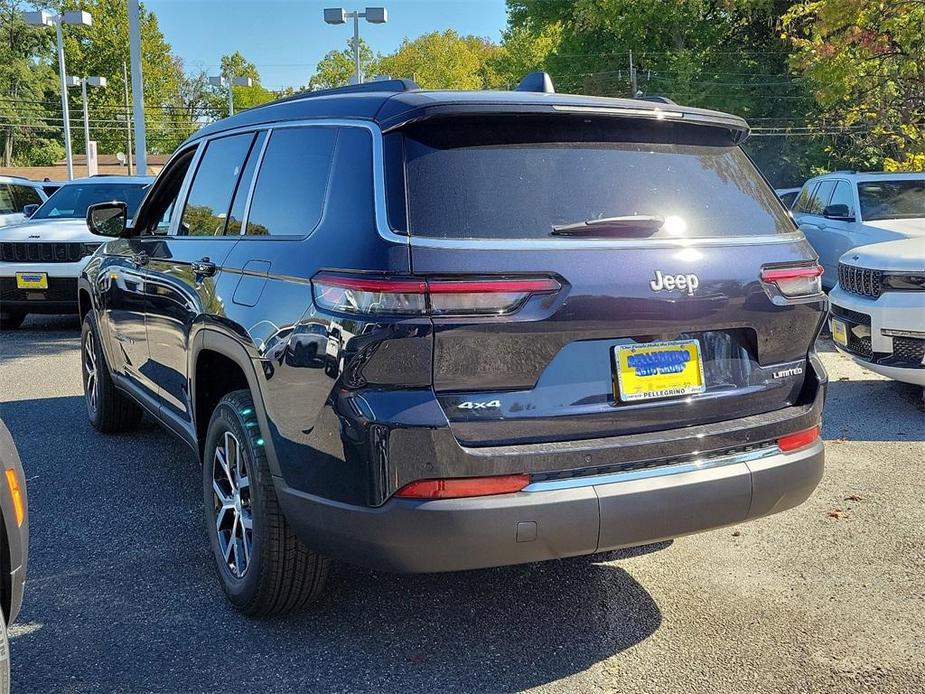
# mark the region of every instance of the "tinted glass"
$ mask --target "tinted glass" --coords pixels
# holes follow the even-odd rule
[[[27,186],[12,184],[9,186],[12,194],[14,204],[18,211],[22,211],[23,207],[28,204],[36,204],[41,205],[43,201],[34,188]]]
[[[179,233],[189,235],[220,235],[224,233],[225,224],[232,197],[246,157],[254,137],[253,132],[214,140],[209,143],[195,174],[183,212]]]
[[[827,205],[844,205],[848,207],[849,215],[853,215],[855,206],[852,191],[850,184],[845,181],[837,181],[833,194]]]
[[[147,187],[146,183],[133,184],[123,183],[101,183],[85,184],[75,183],[62,186],[41,206],[32,219],[85,218],[89,205],[101,202],[122,201],[127,204],[129,218],[133,217],[144,194]]]
[[[330,175],[331,163],[337,132],[335,128],[314,127],[278,129],[271,134],[257,178],[245,233],[249,235],[292,235],[303,236],[312,232],[321,219],[325,194]]]
[[[258,134],[251,146],[242,175],[239,179],[233,200],[226,227],[225,233],[231,235],[240,234],[247,198],[259,157],[263,142],[267,133],[263,131]]]
[[[10,187],[5,184],[0,183],[0,214],[11,214],[20,211],[16,209],[15,202]]]
[[[858,184],[858,190],[862,219],[867,220],[877,220],[915,218],[925,217],[925,178],[916,180],[891,180],[863,182]]]
[[[804,185],[799,194],[799,195],[792,208],[794,212],[808,212],[811,207],[811,203],[813,199],[813,193],[818,186],[818,182],[814,182]]]
[[[785,193],[780,196],[781,202],[786,208],[790,208],[800,191],[795,191],[793,192]]]
[[[443,238],[546,238],[557,227],[613,217],[648,216],[665,220],[661,228],[635,231],[635,236],[688,238],[761,235],[793,231],[794,226],[773,192],[739,147],[709,143],[693,134],[625,124],[615,120],[595,122],[561,118],[553,120],[458,118],[426,122],[408,131],[405,138],[406,182],[408,197],[408,225],[413,235]]]

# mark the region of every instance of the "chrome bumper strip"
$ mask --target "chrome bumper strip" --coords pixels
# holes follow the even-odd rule
[[[780,450],[776,445],[766,448],[714,458],[709,458],[666,466],[591,476],[533,482],[524,488],[522,492],[539,492],[577,488],[610,484],[692,472],[724,466],[750,462],[781,454]]]

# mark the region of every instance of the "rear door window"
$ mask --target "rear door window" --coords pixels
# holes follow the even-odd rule
[[[21,212],[26,205],[31,204],[41,205],[43,200],[35,189],[30,186],[11,184],[10,189],[16,210]]]
[[[258,173],[245,231],[247,235],[305,236],[311,233],[321,220],[338,129],[329,127],[302,127],[298,128],[280,128],[272,132]]]
[[[233,195],[245,161],[255,136],[253,132],[213,140],[209,142],[191,185],[181,219],[179,235],[224,235],[226,221]]]
[[[451,239],[513,239],[548,238],[556,227],[616,217],[652,217],[665,222],[661,227],[643,234],[647,237],[695,238],[764,235],[793,231],[794,226],[775,195],[741,149],[726,142],[707,141],[706,136],[686,131],[631,125],[616,119],[593,121],[589,119],[471,118],[460,117],[423,122],[404,131],[404,180],[408,211],[407,226],[411,235]],[[388,196],[390,206],[400,205],[404,197],[391,190]],[[394,175],[387,177],[390,187],[402,179]],[[392,221],[402,217],[389,211]]]

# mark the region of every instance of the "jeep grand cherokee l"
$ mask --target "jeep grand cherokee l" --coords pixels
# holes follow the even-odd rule
[[[144,409],[189,444],[201,460],[206,523],[222,586],[232,603],[249,614],[265,614],[300,607],[319,594],[330,556],[380,569],[413,572],[462,570],[588,554],[670,538],[780,511],[805,501],[821,477],[824,459],[819,429],[826,377],[812,348],[826,307],[814,254],[771,189],[739,147],[749,130],[739,117],[665,103],[562,95],[537,91],[430,92],[397,80],[295,96],[207,126],[178,149],[149,190],[130,228],[122,205],[102,203],[89,211],[90,228],[110,239],[90,261],[79,282],[84,386],[90,421],[104,433],[132,427]],[[169,213],[167,235],[155,233]]]

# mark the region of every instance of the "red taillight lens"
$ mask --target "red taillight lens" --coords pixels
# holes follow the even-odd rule
[[[530,483],[529,475],[517,475],[493,476],[488,477],[422,480],[408,484],[396,492],[396,497],[420,499],[443,499],[493,495],[511,493],[520,491]]]
[[[820,265],[763,268],[761,272],[761,280],[766,283],[775,285],[783,296],[791,298],[816,295],[822,293],[821,278],[824,270]]]
[[[341,312],[371,314],[426,315],[475,314],[492,315],[511,313],[522,305],[531,295],[553,293],[561,289],[560,283],[551,278],[448,279],[434,278],[384,278],[320,273],[312,279],[315,301],[320,307]]]
[[[782,437],[778,441],[778,446],[782,452],[790,452],[802,448],[811,444],[819,438],[820,434],[820,427],[817,425],[809,429]]]

